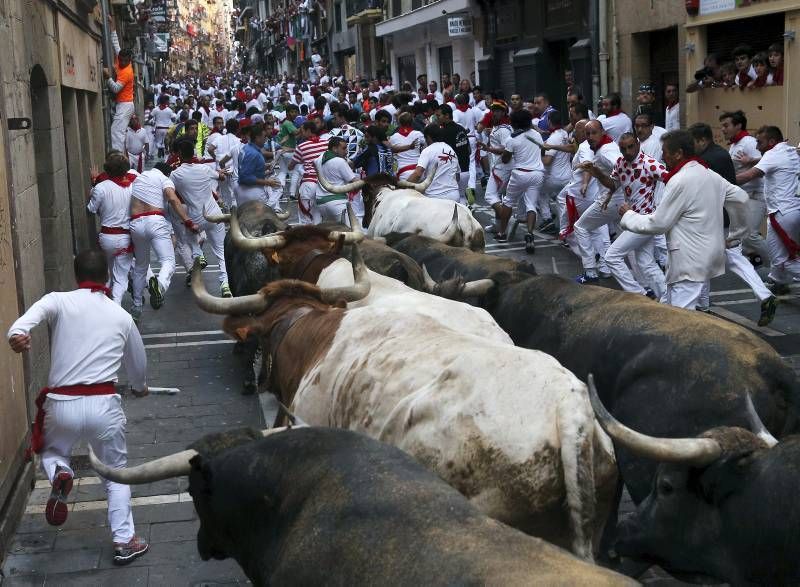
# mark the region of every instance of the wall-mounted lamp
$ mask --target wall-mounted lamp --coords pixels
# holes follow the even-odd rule
[[[790,31],[785,31],[783,34],[783,38],[786,40],[790,41],[794,41],[796,37],[796,34],[794,30],[788,30]]]
[[[689,42],[687,42],[684,47],[683,50],[687,53],[694,53],[696,49],[696,47],[695,43]]]

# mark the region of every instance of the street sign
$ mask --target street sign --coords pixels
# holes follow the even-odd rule
[[[154,22],[161,23],[166,22],[167,18],[167,5],[166,0],[153,0],[151,5],[150,14],[150,19]]]
[[[168,53],[168,46],[170,35],[169,33],[153,33],[151,36],[151,44],[148,48],[150,53]]]
[[[699,14],[704,15],[736,9],[736,0],[700,0]]]
[[[473,27],[471,15],[461,15],[461,16],[448,17],[448,29],[449,37],[460,37],[471,36],[473,32]]]

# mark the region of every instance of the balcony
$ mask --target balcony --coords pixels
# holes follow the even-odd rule
[[[346,8],[348,16],[347,21],[347,26],[370,24],[383,20],[383,0],[347,0],[346,4]]]
[[[711,125],[714,132],[716,143],[725,144],[719,126],[719,116],[724,112],[742,110],[746,112],[748,120],[748,128],[755,129],[763,125],[777,125],[785,131],[789,128],[785,123],[786,105],[786,93],[789,89],[785,86],[770,86],[759,88],[741,90],[737,88],[707,88],[692,94],[687,94],[687,125],[699,121],[706,122]]]

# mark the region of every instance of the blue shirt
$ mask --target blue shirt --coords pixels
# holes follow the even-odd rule
[[[244,185],[256,185],[256,179],[265,179],[265,160],[261,151],[257,146],[251,143],[247,143],[241,152],[238,166],[239,184]]]

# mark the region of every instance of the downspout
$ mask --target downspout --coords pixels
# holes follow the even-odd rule
[[[599,51],[599,35],[598,12],[598,0],[589,0],[589,24],[591,48],[591,64],[592,92],[590,100],[590,104],[594,109],[600,94],[600,84],[599,61],[598,57]]]
[[[103,65],[110,70],[114,67],[114,61],[112,55],[110,33],[108,19],[109,15],[108,0],[99,0],[101,9],[102,27],[102,51]],[[106,149],[110,148],[111,143],[110,122],[111,108],[104,78],[101,84],[102,107],[104,114],[104,133],[106,144]]]
[[[608,92],[608,64],[609,60],[608,47],[607,14],[608,8],[608,0],[598,0],[598,12],[599,46],[598,56],[599,60],[600,88],[600,95],[606,96]]]
[[[612,73],[615,87],[617,91],[622,91],[621,85],[619,55],[619,41],[617,31],[617,23],[616,0],[611,0],[612,24],[612,36],[611,36],[613,44],[612,51]]]

